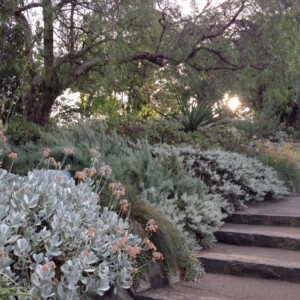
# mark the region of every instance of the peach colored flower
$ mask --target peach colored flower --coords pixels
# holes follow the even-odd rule
[[[75,154],[74,153],[74,152],[73,148],[63,148],[63,152],[67,155]]]
[[[145,230],[147,231],[151,230],[150,231],[156,232],[156,231],[158,227],[155,223],[154,219],[151,219],[147,222]]]
[[[49,267],[46,263],[46,265],[44,265],[41,269],[45,271],[46,271],[50,268]]]
[[[75,174],[74,178],[80,179],[85,181],[87,179],[87,175],[83,172],[81,171],[77,171]]]
[[[153,259],[152,259],[154,263],[156,260],[164,260],[164,259],[163,255],[159,252],[153,252]]]
[[[125,200],[122,200],[118,203],[120,204],[123,211],[128,211],[129,203],[129,201],[124,199]]]
[[[46,148],[48,149],[44,150],[43,155],[45,158],[49,157],[51,150],[52,149]]]
[[[96,231],[96,229],[95,228],[91,228],[89,234],[89,239],[92,239],[94,235],[94,234]]]
[[[13,159],[17,159],[17,153],[11,152],[8,156],[8,157]]]

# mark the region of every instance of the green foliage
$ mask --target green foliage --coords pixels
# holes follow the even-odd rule
[[[281,180],[283,180],[290,189],[291,191],[295,190],[300,192],[300,170],[299,166],[300,160],[300,149],[299,144],[286,142],[281,141],[280,143],[273,143],[269,140],[265,141],[256,141],[255,145],[255,149],[258,150],[258,157],[264,164],[269,166],[276,170]]]
[[[132,279],[135,281],[136,281],[140,278],[139,277],[146,273],[151,269],[153,265],[152,256],[152,251],[148,250],[150,251],[146,251],[139,255],[137,257],[135,267],[140,271],[137,273],[132,275]]]
[[[35,123],[29,122],[31,123],[27,123],[20,115],[15,115],[10,118],[10,120],[8,126],[7,135],[9,139],[9,141],[16,145],[25,144],[30,141],[35,142],[39,140],[41,136],[40,135],[39,127]]]
[[[184,132],[183,127],[181,124],[175,121],[160,118],[152,119],[143,119],[139,117],[129,116],[123,116],[125,117],[110,118],[106,121],[108,134],[114,131],[119,135],[123,136],[135,142],[139,140],[146,139],[148,140],[149,144],[164,143],[173,144],[171,145],[191,144],[199,148],[207,148],[211,146],[210,141],[204,137],[203,133],[197,132]]]
[[[182,121],[175,116],[173,116],[177,119],[182,122],[185,132],[191,132],[195,131],[200,127],[210,127],[224,125],[228,124],[229,120],[225,116],[225,114],[221,111],[218,112],[218,116],[213,110],[213,106],[215,103],[210,102],[212,101],[204,100],[196,103],[196,104],[187,102],[192,100],[187,97],[183,97],[179,102],[179,104],[183,117]]]
[[[298,193],[300,190],[300,169],[298,164],[296,163],[292,163],[287,159],[275,160],[271,159],[265,155],[261,155],[263,156],[259,157],[262,162],[266,165],[271,167],[276,170],[280,179],[284,181],[288,187],[292,190],[295,189]]]
[[[209,141],[207,144],[212,146],[209,148],[220,148],[226,151],[246,153],[248,149],[249,140],[244,132],[233,127],[229,127],[221,128],[216,126],[212,128],[204,128],[199,130],[199,134],[201,134],[205,140]],[[207,150],[204,146],[202,150]]]

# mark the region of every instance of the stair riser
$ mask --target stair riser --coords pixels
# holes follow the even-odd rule
[[[233,214],[225,220],[227,223],[242,224],[264,225],[271,226],[285,226],[300,227],[300,217],[293,216],[282,216],[260,215],[253,215]]]
[[[278,266],[274,266],[255,263],[249,263],[249,262],[221,260],[208,258],[200,258],[200,260],[204,265],[205,271],[208,273],[226,274],[231,275],[247,277],[254,277],[268,279],[276,279],[296,283],[300,283],[300,269],[294,268],[290,268]]]
[[[300,251],[300,239],[285,237],[270,236],[261,234],[253,234],[234,232],[230,232],[221,231],[214,233],[218,241],[223,243],[230,244],[245,246],[269,247],[274,248],[279,248],[283,249]]]

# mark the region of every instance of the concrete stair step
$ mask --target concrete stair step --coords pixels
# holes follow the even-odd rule
[[[235,212],[234,214],[228,217],[225,221],[229,223],[240,224],[266,225],[267,226],[283,226],[300,227],[300,215],[298,216],[279,215],[257,214],[251,214],[244,212]]]
[[[300,283],[300,252],[296,251],[280,249],[258,247],[240,246],[217,243],[214,248],[199,252],[198,258],[204,265],[206,272],[211,273],[226,274],[230,275],[254,277],[270,279],[277,279],[291,282]]]
[[[266,225],[270,225],[291,226],[300,227],[300,196],[295,196],[293,197],[289,197],[285,199],[274,201],[265,201],[260,203],[256,203],[251,205],[244,211],[236,212],[226,220],[226,222],[246,224]]]
[[[277,226],[248,225],[248,224],[224,224],[215,235],[218,241],[222,243],[263,247],[269,247],[286,249],[291,250],[296,250],[300,251],[300,228],[295,227]]]
[[[136,295],[134,299],[139,300],[233,300],[241,299],[264,300],[294,300],[299,299],[300,291],[300,285],[294,283],[264,279],[241,277],[219,274],[206,274],[197,282],[181,282],[177,283],[172,286],[164,288],[154,289]]]

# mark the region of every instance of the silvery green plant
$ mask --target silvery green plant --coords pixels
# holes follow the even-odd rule
[[[41,171],[36,170],[23,177],[9,173],[0,168],[0,272],[17,282],[19,287],[27,287],[32,297],[26,296],[28,300],[37,297],[44,299],[87,299],[92,295],[102,295],[111,288],[129,288],[131,279],[130,272],[132,268],[132,253],[116,246],[125,239],[128,247],[138,247],[141,243],[141,239],[129,232],[129,224],[114,212],[99,206],[99,196],[93,192],[93,188],[89,180],[78,184],[57,172]]]
[[[227,207],[228,212],[244,207],[246,203],[253,201],[259,201],[280,199],[289,194],[288,190],[283,181],[279,180],[278,176],[275,170],[266,166],[255,158],[250,158],[240,154],[218,150],[214,150],[200,151],[191,147],[186,147],[178,148],[166,145],[153,147],[153,153],[157,154],[165,151],[170,157],[175,150],[177,154],[181,159],[182,163],[186,169],[193,171],[194,176],[202,180],[207,186],[209,194],[223,196],[221,197],[232,205]]]

